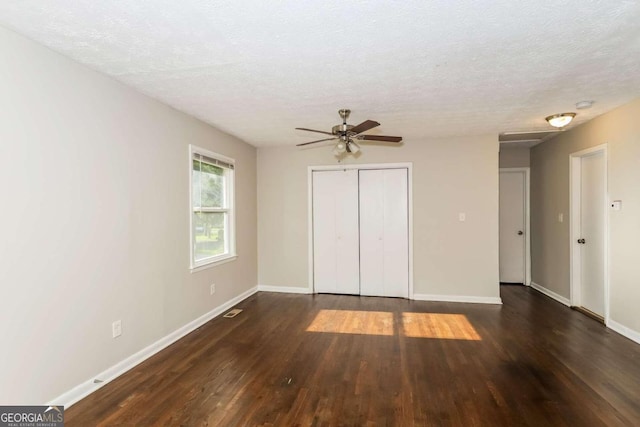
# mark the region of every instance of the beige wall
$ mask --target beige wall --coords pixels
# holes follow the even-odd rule
[[[499,168],[509,168],[530,167],[530,148],[526,147],[509,147],[508,144],[500,144],[499,163]]]
[[[498,297],[498,143],[495,136],[480,136],[465,138],[409,140],[402,147],[383,147],[363,144],[360,158],[347,158],[348,163],[413,162],[413,190],[414,290],[418,294]],[[262,148],[258,149],[258,176],[259,284],[272,286],[308,287],[308,165],[337,165],[328,145],[305,149],[293,147]],[[466,212],[467,222],[458,222],[459,212]]]
[[[610,316],[612,320],[636,331],[640,331],[640,318],[637,307],[640,302],[640,264],[638,260],[638,245],[640,234],[640,98],[631,103],[598,117],[583,125],[567,131],[548,141],[532,148],[531,155],[531,216],[533,281],[565,297],[569,298],[569,169],[569,155],[574,152],[604,143],[608,143],[608,188],[609,200],[622,200],[622,211],[610,211]],[[566,219],[562,224],[557,221],[558,213],[563,213]]]
[[[3,90],[0,99],[0,178],[2,205],[0,212],[0,302],[0,335],[3,341],[0,356],[0,404],[45,403],[257,284],[256,223],[256,149],[199,121],[174,110],[13,33],[0,28],[0,84]],[[192,274],[189,269],[188,147],[189,142],[237,159],[237,261]],[[111,322],[122,319],[122,337],[111,339]],[[209,296],[209,284],[216,282],[217,293]]]

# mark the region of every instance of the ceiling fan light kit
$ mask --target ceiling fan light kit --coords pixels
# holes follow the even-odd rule
[[[298,130],[313,132],[328,135],[332,135],[332,137],[299,144],[296,146],[303,146],[320,142],[334,140],[338,141],[334,147],[333,154],[337,157],[347,154],[357,154],[360,150],[360,146],[353,140],[375,141],[397,143],[402,142],[402,137],[377,135],[362,135],[361,133],[381,125],[377,122],[372,120],[366,120],[358,125],[351,125],[346,122],[351,112],[349,109],[340,109],[338,112],[344,123],[333,126],[331,132],[317,130],[306,128],[295,128]]]
[[[339,156],[346,152],[346,145],[344,142],[340,141],[334,146],[333,153],[335,156]]]
[[[353,154],[355,154],[359,152],[360,150],[360,148],[354,141],[350,141],[347,145],[347,151],[348,151]]]

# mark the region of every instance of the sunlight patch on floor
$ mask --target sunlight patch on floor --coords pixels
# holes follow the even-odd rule
[[[394,334],[393,324],[393,313],[389,312],[363,311],[339,310],[321,310],[311,324],[306,330],[310,332],[324,332],[354,334],[361,334],[390,336]]]
[[[405,336],[417,338],[453,339],[460,340],[472,340],[477,341],[482,339],[465,315],[459,314],[431,313],[420,313],[406,312],[402,314],[403,332]]]
[[[393,336],[396,332],[394,328],[394,314],[390,312],[342,310],[320,310],[306,331],[313,332]],[[403,312],[399,320],[401,324],[398,328],[398,332],[409,338],[421,338],[478,341],[482,339],[464,314],[430,313]]]

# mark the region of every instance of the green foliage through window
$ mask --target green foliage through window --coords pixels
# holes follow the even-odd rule
[[[234,215],[233,208],[233,194],[234,164],[233,160],[225,158],[219,158],[213,153],[208,153],[204,150],[201,151],[190,145],[190,151],[192,158],[190,169],[191,177],[191,206],[192,212],[191,221],[191,265],[195,268],[235,254],[235,246],[233,224]]]
[[[226,252],[224,231],[227,227],[227,213],[195,212],[193,218],[195,245],[195,251],[194,255],[196,260],[198,260],[225,253]]]
[[[225,199],[225,169],[220,167],[201,162],[198,160],[193,160],[193,175],[192,179],[193,187],[193,207],[224,208],[226,200]]]

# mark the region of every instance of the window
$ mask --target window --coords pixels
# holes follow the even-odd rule
[[[191,217],[191,270],[235,257],[234,202],[234,160],[194,146],[190,146],[190,177],[191,195],[190,199]]]

